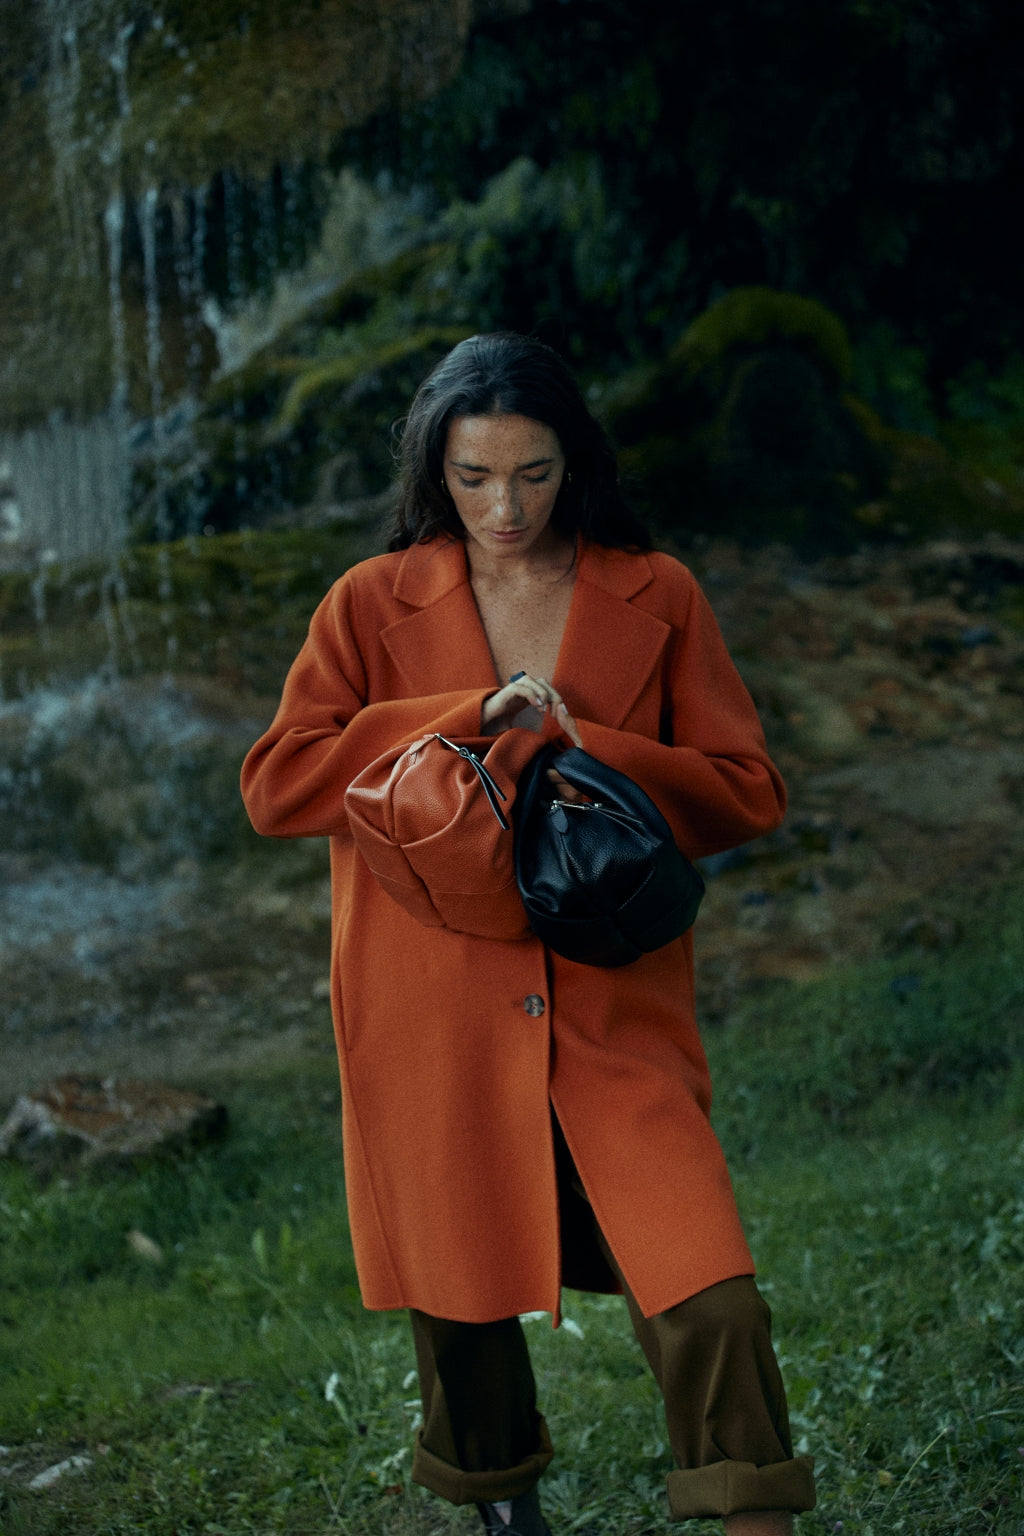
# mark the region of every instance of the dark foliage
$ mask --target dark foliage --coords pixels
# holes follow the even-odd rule
[[[1024,11],[1004,0],[865,0],[726,0],[713,7],[695,0],[537,0],[527,17],[481,23],[461,75],[447,91],[415,112],[382,114],[338,145],[338,155],[408,184],[431,184],[440,200],[476,197],[483,182],[521,154],[545,169],[561,164],[596,188],[605,210],[583,277],[561,225],[539,233],[529,251],[507,252],[511,277],[497,323],[534,330],[581,360],[601,367],[657,350],[724,289],[754,282],[817,296],[841,314],[856,332],[881,317],[929,353],[935,380],[949,378],[977,357],[998,368],[1024,336],[1024,308],[1012,225],[1024,175],[1021,128],[1024,76]]]

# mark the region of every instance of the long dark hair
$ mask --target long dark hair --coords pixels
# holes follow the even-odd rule
[[[417,392],[401,432],[399,498],[388,533],[388,550],[399,550],[441,534],[462,539],[466,535],[451,498],[442,487],[447,432],[452,419],[463,416],[518,415],[540,422],[555,432],[566,459],[566,473],[552,514],[551,527],[567,539],[579,533],[598,544],[620,548],[651,549],[650,534],[621,499],[615,454],[607,435],[591,414],[569,369],[551,348],[532,338],[508,331],[474,336],[458,344],[430,373]]]

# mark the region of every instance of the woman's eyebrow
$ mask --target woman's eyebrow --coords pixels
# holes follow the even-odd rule
[[[490,473],[488,466],[474,464],[464,461],[460,461],[452,459],[451,462],[455,467],[476,473]],[[517,470],[523,471],[538,468],[555,462],[552,456],[538,459],[516,466]]]

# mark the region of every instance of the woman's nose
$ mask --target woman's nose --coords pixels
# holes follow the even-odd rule
[[[517,522],[521,514],[521,506],[519,496],[514,484],[508,484],[496,483],[493,494],[492,505],[492,511],[494,516],[501,521]]]

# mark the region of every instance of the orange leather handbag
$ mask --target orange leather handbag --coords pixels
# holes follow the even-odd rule
[[[453,742],[435,733],[381,755],[351,782],[344,799],[354,841],[378,883],[421,924],[493,939],[517,939],[530,932],[516,877],[511,821],[520,773],[544,743],[532,730],[512,729],[492,738],[474,738]]]

